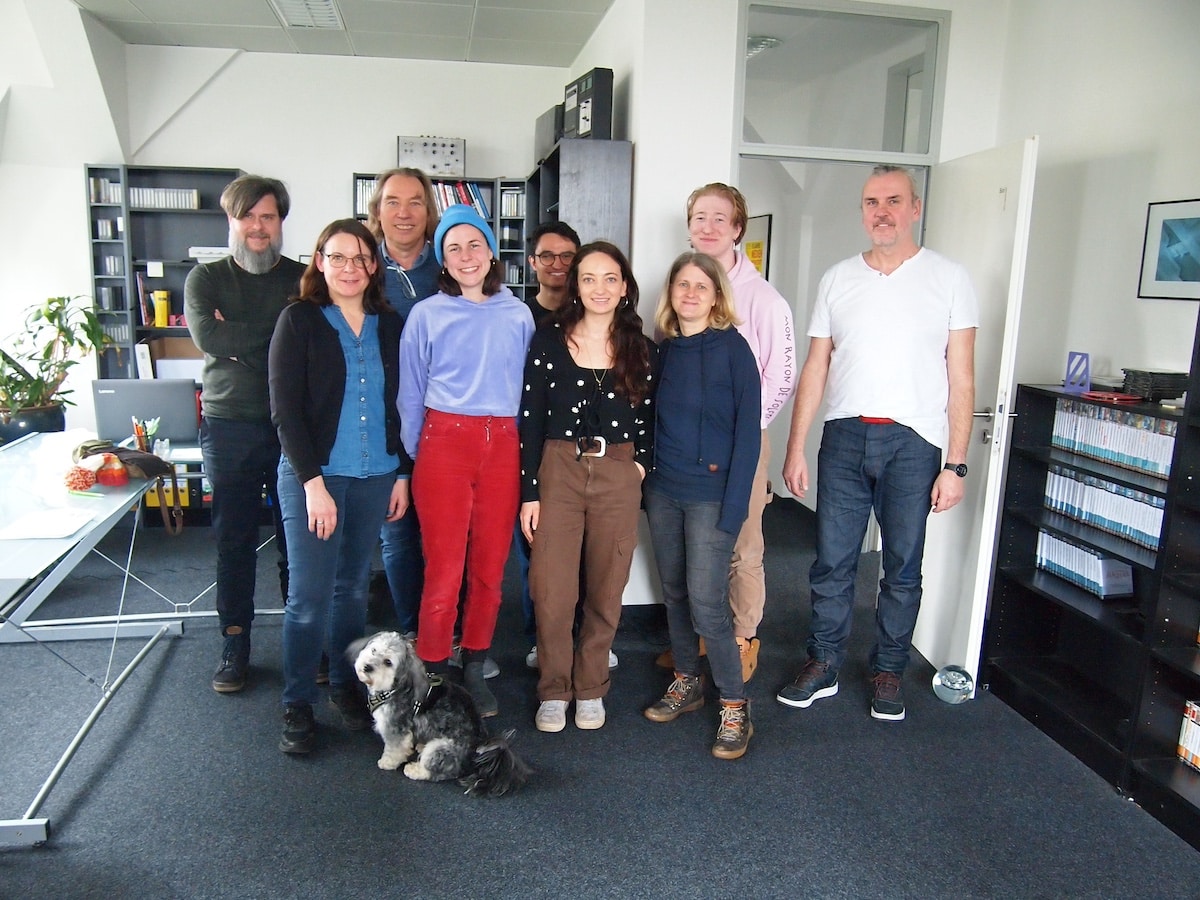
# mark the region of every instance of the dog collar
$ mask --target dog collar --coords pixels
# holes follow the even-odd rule
[[[440,687],[443,682],[442,676],[437,675],[427,675],[428,681],[428,687],[425,695],[414,702],[413,707],[413,716],[419,715],[436,688]]]
[[[373,713],[377,709],[384,704],[389,701],[396,692],[395,689],[375,693],[371,693],[368,697],[368,702],[369,712]]]

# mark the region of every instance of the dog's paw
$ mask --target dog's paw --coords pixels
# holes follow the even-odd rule
[[[385,753],[378,761],[377,765],[380,769],[387,770],[397,770],[404,761],[403,757],[389,755]]]
[[[419,761],[416,761],[405,764],[404,771],[405,776],[413,780],[431,780],[431,773]]]

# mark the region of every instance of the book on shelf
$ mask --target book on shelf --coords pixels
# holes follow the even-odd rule
[[[1194,769],[1200,770],[1200,705],[1196,701],[1188,700],[1185,705],[1178,742],[1177,753],[1179,759]]]
[[[135,343],[134,348],[137,375],[139,379],[151,379],[155,378],[150,345],[146,341]]]
[[[131,186],[129,190],[129,202],[131,207],[150,210],[200,210],[200,193],[198,189],[186,188],[146,187]]]
[[[1047,471],[1044,504],[1046,508],[1079,522],[1125,539],[1152,550],[1159,548],[1165,503],[1163,497],[1113,483],[1104,479],[1078,472],[1067,466],[1052,464]]]
[[[1124,409],[1116,409],[1073,398],[1058,398],[1052,433],[1052,446],[1112,464],[1165,478],[1169,476],[1175,436],[1178,424],[1175,419],[1153,416]]]
[[[461,204],[471,206],[486,221],[490,222],[491,218],[488,205],[483,192],[475,182],[463,181],[434,181],[435,198],[437,202],[439,214],[444,212],[450,205]]]
[[[143,273],[139,271],[135,273],[138,297],[137,309],[140,314],[140,325],[148,327],[154,325],[153,305],[151,295],[145,284]]]
[[[1056,576],[1101,598],[1127,596],[1133,593],[1132,568],[1127,563],[1106,557],[1093,550],[1078,546],[1039,529],[1036,550],[1036,567]]]

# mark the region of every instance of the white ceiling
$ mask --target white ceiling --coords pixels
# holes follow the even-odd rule
[[[91,14],[128,44],[223,48],[268,52],[462,61],[569,67],[614,0],[333,0],[346,30],[286,27],[268,0],[72,0],[81,9]]]

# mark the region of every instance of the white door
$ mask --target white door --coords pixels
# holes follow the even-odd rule
[[[912,644],[936,669],[948,664],[960,665],[977,678],[1009,434],[1009,405],[1015,394],[1014,367],[1037,152],[1036,136],[1019,143],[967,156],[935,166],[930,174],[925,215],[925,245],[966,266],[980,301],[980,320],[975,349],[975,417],[968,455],[967,493],[961,504],[947,513],[930,515],[923,569],[923,600]],[[992,417],[980,414],[990,408]]]

